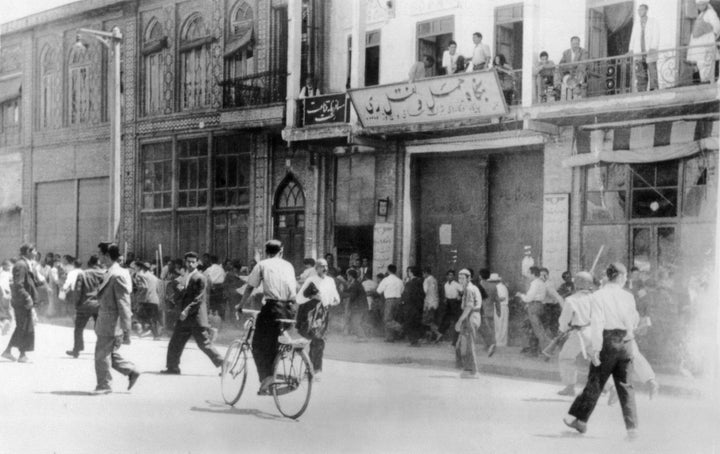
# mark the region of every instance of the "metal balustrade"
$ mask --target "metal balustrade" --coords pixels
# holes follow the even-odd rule
[[[286,99],[286,74],[282,72],[277,72],[269,71],[252,75],[237,78],[229,79],[220,82],[223,92],[223,108],[231,108],[258,106],[282,102]]]

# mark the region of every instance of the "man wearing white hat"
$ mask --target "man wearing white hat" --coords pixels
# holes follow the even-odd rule
[[[714,76],[715,61],[717,56],[716,39],[720,33],[720,20],[711,5],[709,0],[695,0],[698,11],[698,15],[693,24],[687,57],[687,61],[696,65],[699,73],[701,82],[711,82]]]

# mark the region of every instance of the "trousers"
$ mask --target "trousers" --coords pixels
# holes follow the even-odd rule
[[[79,352],[84,350],[84,330],[86,326],[91,317],[96,323],[98,315],[97,313],[81,312],[76,313],[75,321],[74,326],[74,341],[73,352]]]
[[[577,384],[577,368],[576,361],[578,356],[582,351],[580,336],[583,336],[586,348],[590,343],[589,327],[578,330],[571,332],[567,340],[563,346],[559,354],[558,366],[561,378],[562,384],[566,386]]]
[[[480,319],[479,314],[471,314],[463,323],[455,348],[456,354],[456,363],[459,368],[474,373],[478,373],[476,345],[477,332],[480,325]]]
[[[289,302],[273,300],[266,300],[258,315],[255,326],[255,331],[252,342],[253,357],[255,362],[259,378],[261,382],[266,378],[273,375],[274,360],[278,349],[278,338],[282,331],[282,326],[276,319],[284,319],[293,318],[294,315]]]
[[[503,347],[507,346],[508,342],[508,331],[509,311],[509,307],[507,303],[501,303],[501,313],[499,317],[495,313],[494,317],[495,333],[495,342],[498,347]]]
[[[95,351],[95,367],[97,382],[97,389],[110,389],[112,378],[110,367],[124,375],[129,375],[137,370],[135,364],[123,358],[118,351],[122,344],[122,336],[98,336]]]
[[[626,335],[626,330],[604,330],[603,335],[603,345],[599,356],[601,364],[597,366],[591,364],[588,377],[588,381],[583,391],[575,400],[568,413],[584,423],[588,421],[594,409],[598,399],[604,387],[611,375],[613,378],[620,403],[626,429],[633,429],[637,427],[637,412],[633,387],[628,378],[628,368],[632,358],[632,352],[628,342],[623,341]]]
[[[393,340],[398,334],[402,332],[402,327],[396,319],[401,300],[398,298],[387,298],[385,301],[383,320],[385,328],[386,339]]]
[[[453,328],[462,313],[461,304],[461,299],[447,299],[445,309],[439,329],[441,333],[445,333],[449,332],[449,335],[452,345],[455,346],[459,333]]]
[[[538,301],[531,301],[527,306],[527,313],[530,329],[528,333],[530,346],[537,344],[537,348],[540,350],[549,344],[550,340],[546,332],[542,323],[542,315],[544,311],[544,306],[542,302]]]
[[[16,326],[7,346],[7,351],[12,347],[16,347],[22,356],[26,352],[34,351],[35,338],[34,323],[32,319],[32,314],[31,309],[19,306],[15,307],[14,306]]]
[[[487,315],[483,313],[481,318],[482,322],[479,328],[479,333],[481,337],[486,348],[488,348],[496,343],[495,342],[494,314],[492,315]]]
[[[198,325],[189,324],[178,321],[175,327],[168,346],[166,365],[168,370],[172,370],[179,369],[180,359],[185,346],[191,336],[194,338],[200,350],[207,355],[216,367],[222,366],[223,359],[217,350],[213,347],[209,328]]]

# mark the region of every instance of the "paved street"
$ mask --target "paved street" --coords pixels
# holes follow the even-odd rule
[[[87,351],[75,360],[64,355],[72,336],[70,328],[39,325],[34,363],[25,365],[0,360],[0,453],[116,453],[310,452],[317,453],[352,452],[408,452],[479,452],[554,453],[576,452],[719,453],[718,413],[710,401],[662,396],[650,402],[643,393],[638,399],[642,435],[635,442],[626,442],[619,406],[608,407],[603,397],[589,425],[589,432],[583,437],[564,427],[561,421],[571,400],[557,397],[558,384],[488,376],[475,380],[459,380],[454,370],[327,360],[322,382],[315,384],[308,412],[297,422],[280,417],[271,397],[256,397],[257,377],[252,373],[245,394],[234,409],[221,403],[218,373],[192,342],[187,347],[182,364],[183,376],[161,376],[167,342],[133,338],[133,345],[124,347],[124,355],[133,360],[145,371],[131,393],[126,392],[127,379],[115,374],[114,395],[89,396],[95,384],[92,356],[93,342],[87,342]],[[94,340],[94,333],[86,330],[86,340]],[[3,348],[8,336],[0,338]]]

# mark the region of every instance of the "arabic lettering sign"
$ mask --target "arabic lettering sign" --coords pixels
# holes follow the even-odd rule
[[[550,270],[554,274],[559,274],[566,270],[568,265],[569,217],[569,194],[545,194],[543,205],[543,233],[542,256],[542,265]]]
[[[389,264],[393,263],[394,245],[394,224],[390,223],[378,223],[374,225],[373,246],[373,272],[374,274],[386,272]]]
[[[406,82],[349,91],[353,104],[363,127],[383,126],[399,124],[422,123],[473,118],[485,118],[496,117],[507,113],[507,108],[499,80],[494,70],[424,79],[414,82]]]
[[[345,123],[349,122],[349,112],[347,98],[346,94],[339,94],[327,95],[308,98],[303,100],[303,115],[304,125],[335,123],[341,122]]]

